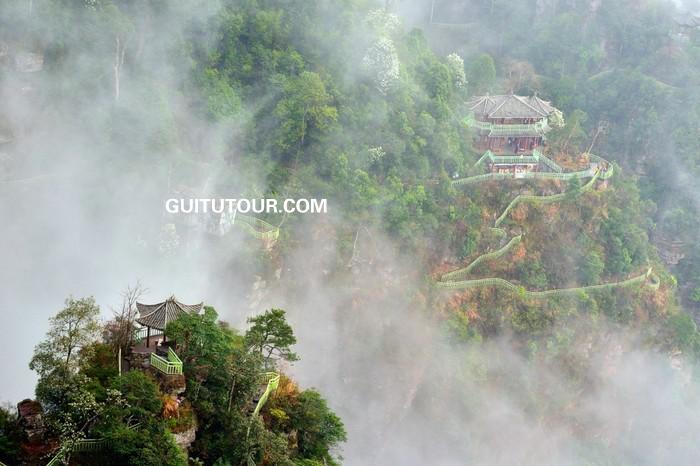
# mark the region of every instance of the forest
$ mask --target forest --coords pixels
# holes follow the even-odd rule
[[[53,464],[216,465],[524,464],[581,465],[698,464],[700,452],[694,438],[700,431],[698,364],[700,356],[700,181],[700,8],[691,1],[639,0],[440,0],[428,1],[316,0],[6,0],[0,10],[0,214],[8,222],[0,236],[7,262],[22,270],[0,272],[11,293],[0,304],[9,309],[3,337],[8,347],[19,346],[14,327],[30,332],[5,370],[22,374],[22,393],[0,383],[0,399],[13,401],[0,411],[0,463]],[[558,110],[539,158],[560,176],[497,177],[480,172],[488,157],[473,144],[478,134],[468,104],[475,96],[535,96]],[[116,362],[133,347],[135,304],[116,291],[139,280],[153,290],[146,302],[172,294],[207,298],[202,313],[182,316],[163,329],[181,361],[185,390],[174,397],[156,371],[121,371]],[[164,214],[163,201],[173,197],[328,198],[328,215],[263,214],[222,235],[208,234],[202,220]],[[39,453],[31,450],[16,404],[22,397],[38,401],[47,425]],[[257,414],[252,415],[264,372],[280,373],[279,383]],[[82,313],[79,335],[66,344],[65,322]],[[81,441],[104,438],[103,450],[70,453]],[[186,450],[173,439],[193,427],[197,435]],[[259,338],[274,340],[270,355]]]

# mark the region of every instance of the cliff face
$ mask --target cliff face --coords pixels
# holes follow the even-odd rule
[[[174,433],[175,440],[178,446],[183,450],[187,452],[192,443],[195,441],[196,437],[197,426],[193,424],[193,426],[186,430],[178,433]]]
[[[26,399],[17,404],[18,425],[23,433],[24,439],[21,444],[21,451],[19,455],[22,459],[22,465],[32,466],[44,464],[44,458],[57,448],[57,441],[46,438],[46,430],[43,415],[43,407],[38,401]]]

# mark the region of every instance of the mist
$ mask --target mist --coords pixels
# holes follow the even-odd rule
[[[221,125],[190,112],[187,79],[192,68],[181,45],[197,23],[202,46],[213,40],[217,2],[187,2],[171,8],[147,8],[126,49],[118,99],[114,89],[112,36],[68,58],[68,66],[52,68],[52,55],[63,52],[41,48],[70,32],[59,18],[42,14],[42,3],[36,0],[31,14],[25,1],[0,5],[1,17],[31,17],[42,40],[32,51],[18,38],[22,31],[0,31],[0,45],[7,44],[0,81],[0,128],[9,141],[0,146],[0,245],[2,294],[0,400],[15,402],[33,395],[35,377],[28,367],[34,347],[47,330],[49,317],[61,309],[66,296],[95,296],[106,320],[119,305],[123,288],[138,281],[148,289],[141,302],[158,302],[173,294],[184,303],[204,302],[216,308],[221,319],[243,328],[247,318],[272,307],[286,309],[299,342],[295,350],[302,360],[284,368],[304,386],[319,388],[346,425],[349,436],[342,453],[346,465],[543,465],[616,464],[700,464],[700,396],[691,359],[648,346],[643,329],[625,329],[601,316],[593,338],[587,332],[590,321],[567,321],[572,333],[569,354],[579,362],[575,375],[556,361],[524,347],[519,335],[503,334],[481,341],[455,342],[444,320],[449,294],[424,290],[429,271],[395,239],[375,227],[384,212],[373,212],[365,227],[347,226],[340,205],[330,202],[328,215],[278,218],[283,233],[290,223],[300,234],[285,251],[265,251],[238,231],[220,238],[202,230],[200,222],[166,215],[164,201],[174,195],[235,197],[264,193],[273,171],[253,172],[245,161],[247,146],[242,136],[254,113],[266,108],[275,96],[260,94],[246,115]],[[463,35],[430,28],[430,2],[394,2],[404,28],[424,27],[431,47],[445,54],[456,50],[468,57],[480,48],[500,48],[495,36],[482,37],[483,43],[467,42]],[[466,24],[476,2],[438,2],[440,17]],[[22,53],[45,51],[42,71],[21,72],[13,60]],[[667,164],[699,211],[698,188],[671,157]],[[89,101],[74,97],[75,87],[92,87]],[[132,79],[128,66],[147,70],[148,79]],[[573,376],[586,390],[572,394],[569,385]],[[520,8],[542,2],[519,2]],[[174,238],[167,226],[176,225]]]

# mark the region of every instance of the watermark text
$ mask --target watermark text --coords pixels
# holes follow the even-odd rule
[[[305,198],[292,199],[288,198],[281,201],[270,198],[239,199],[223,198],[171,198],[166,200],[165,207],[166,211],[171,214],[213,213],[217,214],[230,213],[254,214],[271,213],[298,213],[302,214],[313,213],[327,213],[327,199]]]

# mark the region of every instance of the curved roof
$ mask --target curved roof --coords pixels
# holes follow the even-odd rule
[[[136,320],[139,324],[161,330],[165,330],[168,323],[176,319],[184,313],[198,313],[202,310],[203,303],[191,305],[184,304],[176,300],[173,295],[165,301],[155,304],[148,304],[136,303],[140,316]]]
[[[489,95],[473,97],[467,104],[468,107],[475,115],[488,118],[539,118],[546,117],[557,109],[549,102],[543,100],[536,96],[521,96],[510,94],[508,95]]]

